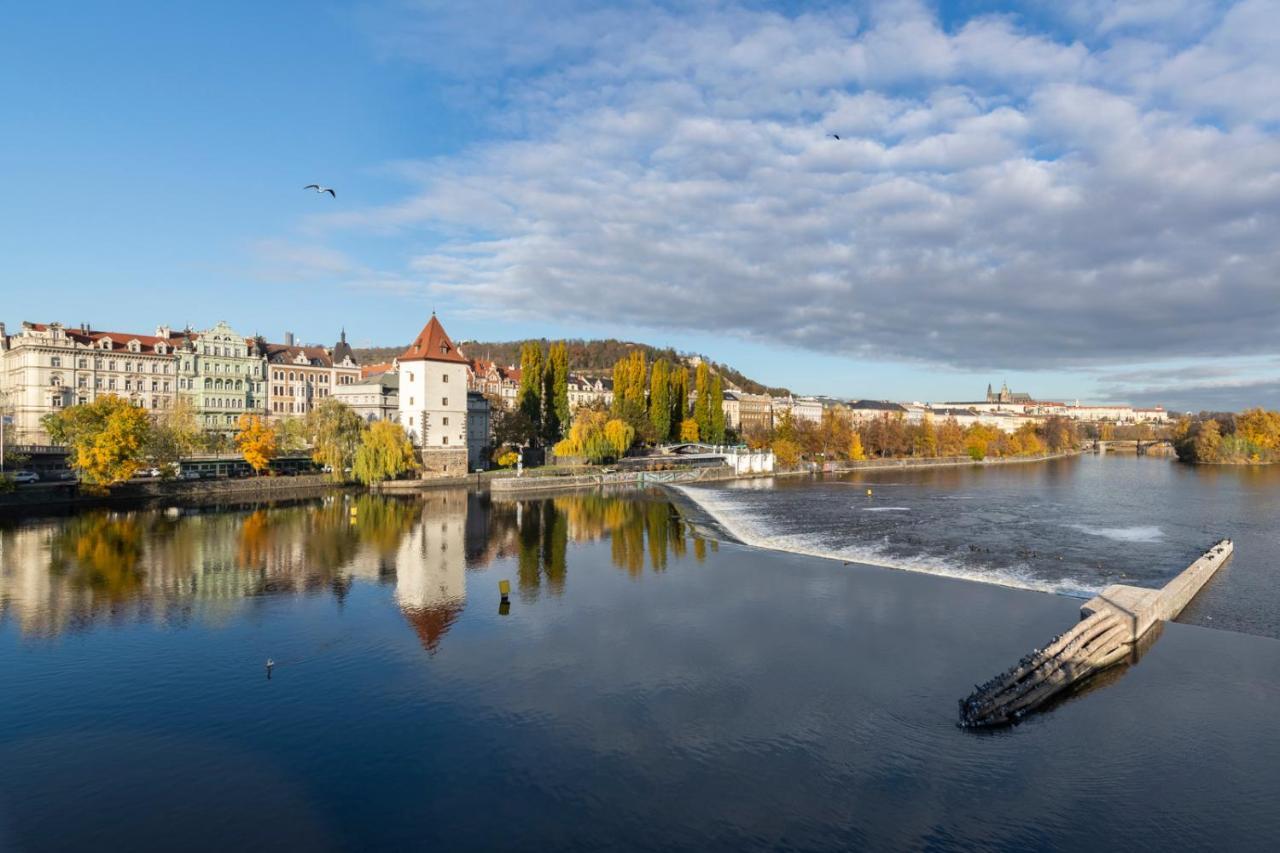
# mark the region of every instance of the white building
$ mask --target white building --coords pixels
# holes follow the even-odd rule
[[[468,471],[467,428],[468,362],[458,350],[434,314],[412,344],[400,357],[399,420],[416,448],[421,452],[423,476],[464,474]]]
[[[383,373],[367,376],[355,384],[344,385],[340,384],[333,388],[333,397],[348,406],[368,423],[383,420],[398,422],[400,417],[399,402],[399,370],[389,370]]]
[[[176,364],[173,344],[164,337],[94,330],[87,326],[69,327],[59,323],[44,324],[24,322],[19,334],[9,335],[0,323],[0,393],[6,413],[12,415],[14,433],[6,439],[15,444],[48,444],[48,437],[39,421],[44,415],[108,395],[116,395],[149,412],[162,412],[173,407],[176,390]]]

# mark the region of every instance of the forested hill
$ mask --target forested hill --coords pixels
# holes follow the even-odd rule
[[[670,348],[660,348],[641,343],[613,339],[595,340],[566,340],[571,370],[592,375],[608,375],[615,363],[635,349],[641,349],[650,363],[659,358],[664,358],[671,362],[691,364],[692,355],[678,353]],[[527,340],[502,342],[459,342],[459,346],[469,357],[495,361],[502,365],[519,365],[521,348]],[[790,394],[786,388],[768,387],[745,376],[733,368],[707,359],[709,365],[732,385],[748,393],[769,394],[784,396]],[[406,349],[408,345],[396,347],[355,348],[354,352],[359,364],[372,364],[391,361]],[[550,343],[545,339],[538,342],[545,348]]]

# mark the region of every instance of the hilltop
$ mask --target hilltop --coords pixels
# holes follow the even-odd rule
[[[785,388],[768,386],[753,380],[731,367],[690,353],[679,353],[670,347],[661,348],[642,343],[614,339],[592,340],[566,339],[571,371],[590,375],[609,375],[615,363],[635,349],[641,349],[650,363],[659,358],[693,367],[700,357],[731,386],[747,393],[787,396],[791,393]],[[459,346],[469,357],[495,361],[502,365],[519,365],[520,351],[527,340],[500,342],[483,342],[469,341],[459,342]],[[371,364],[390,361],[401,354],[407,346],[360,348],[354,349],[356,360],[362,364]],[[535,341],[545,347],[551,342],[545,338]]]

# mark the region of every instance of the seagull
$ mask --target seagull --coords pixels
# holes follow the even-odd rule
[[[842,139],[841,138],[838,134],[834,133],[829,133],[827,134],[828,138],[832,138],[838,141]]]
[[[336,193],[332,188],[324,187],[317,184],[310,184],[303,188],[306,189],[313,189],[318,193],[329,193],[332,197],[336,199]]]

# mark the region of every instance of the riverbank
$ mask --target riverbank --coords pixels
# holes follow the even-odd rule
[[[316,495],[349,487],[329,481],[324,475],[300,475],[287,477],[253,477],[230,479],[194,480],[162,480],[132,481],[114,486],[106,493],[96,494],[74,483],[39,484],[21,487],[12,492],[0,495],[0,514],[67,508],[85,508],[125,504],[141,507],[157,504],[206,505]]]

